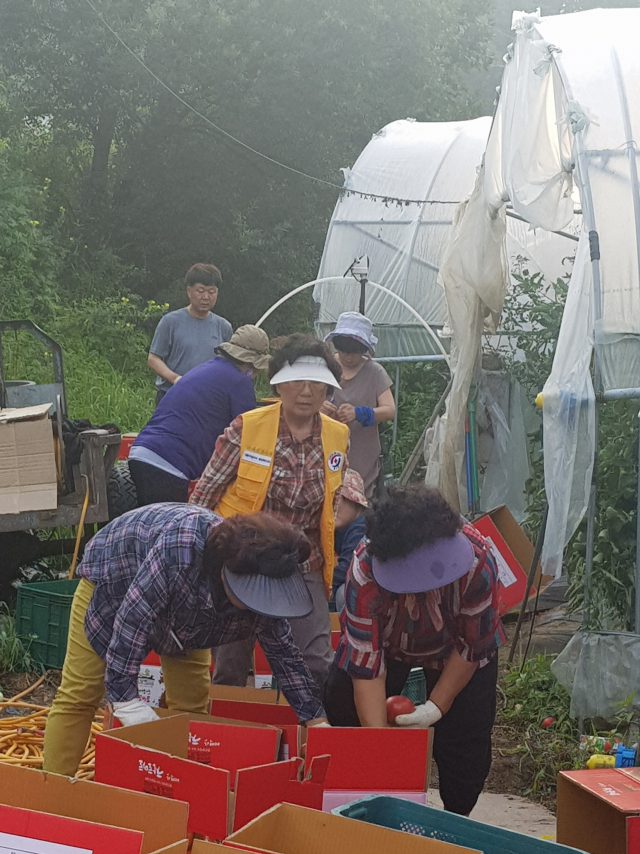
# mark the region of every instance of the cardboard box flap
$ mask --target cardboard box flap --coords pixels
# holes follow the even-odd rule
[[[191,854],[230,854],[229,848],[226,846],[218,843],[214,843],[201,840],[194,840],[194,842],[191,850]]]
[[[211,699],[228,700],[262,704],[287,706],[289,705],[283,695],[279,691],[271,689],[260,689],[228,686],[216,685],[211,685],[209,695]]]
[[[125,741],[134,746],[138,746],[172,755],[187,760],[189,737],[189,717],[185,714],[178,714],[156,721],[113,729],[104,731],[101,736]]]
[[[173,845],[168,846],[157,851],[152,854],[188,854],[188,841],[186,839],[182,841]]]
[[[283,854],[373,854],[390,854],[395,851],[405,854],[478,854],[477,850],[422,837],[297,806],[282,804],[264,813],[228,838],[224,845],[245,850]]]
[[[236,779],[233,830],[239,829],[260,814],[277,804],[284,802],[321,810],[323,804],[324,784],[330,756],[315,757],[308,774],[304,777],[304,761],[296,758],[283,762],[238,770]]]
[[[425,791],[428,785],[428,774],[433,730],[392,728],[385,729],[365,728],[336,728],[310,727],[307,732],[306,763],[308,768],[312,758],[322,755],[331,756],[325,784],[327,790],[360,790],[386,792],[393,791]]]
[[[145,746],[144,741],[157,742],[161,732],[165,732],[172,740],[175,732],[182,731],[184,740],[180,751],[185,754],[188,742],[188,716],[181,715],[133,727],[129,727],[98,734],[96,740],[95,780],[110,785],[184,801],[189,805],[188,831],[210,838],[223,839],[227,832],[229,772]],[[152,739],[149,732],[154,726],[157,730]],[[132,730],[137,730],[136,735],[130,735]]]
[[[74,780],[61,776],[23,767],[0,764],[0,803],[7,805],[108,825],[142,831],[144,835],[142,854],[151,854],[161,848],[172,845],[186,837],[188,808],[186,803],[129,791],[88,781]]]
[[[144,836],[142,832],[130,829],[70,818],[28,809],[12,807],[0,804],[0,832],[20,838],[37,840],[58,846],[70,847],[85,850],[90,846],[91,854],[112,854],[116,851],[120,854],[140,854]],[[2,850],[12,854],[18,854],[23,848],[5,848],[3,843]],[[10,841],[14,844],[18,843],[18,839]]]
[[[10,408],[0,409],[0,424],[13,423],[43,418],[51,408],[52,404],[46,403],[28,407]]]
[[[619,812],[634,814],[640,814],[640,780],[635,775],[627,773],[635,769],[624,769],[606,768],[604,769],[584,770],[561,772],[562,776],[571,781],[578,787],[604,801]]]

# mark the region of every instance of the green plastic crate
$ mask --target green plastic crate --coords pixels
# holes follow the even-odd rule
[[[20,584],[17,594],[17,603],[15,619],[17,636],[29,643],[29,651],[36,662],[50,668],[61,669],[65,659],[71,604],[79,579]]]
[[[402,691],[402,695],[408,697],[416,705],[422,704],[426,702],[426,683],[423,668],[413,668],[410,672],[409,676]]]
[[[386,796],[370,796],[333,809],[332,813],[341,816],[356,819],[388,828],[474,849],[487,854],[586,854],[577,849],[544,840],[528,837],[510,830],[495,827],[458,815],[398,798]]]

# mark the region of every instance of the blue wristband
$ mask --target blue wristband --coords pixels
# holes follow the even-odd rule
[[[373,408],[368,406],[354,406],[356,420],[364,427],[369,427],[374,425],[375,421],[375,416]]]

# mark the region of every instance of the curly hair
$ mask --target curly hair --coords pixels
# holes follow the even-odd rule
[[[453,537],[462,527],[461,517],[447,502],[441,493],[436,489],[419,486],[403,487],[390,487],[386,496],[375,502],[372,510],[366,516],[366,534],[369,540],[368,552],[382,561],[405,556],[423,545],[428,545],[441,538]]]
[[[323,358],[327,366],[339,383],[341,379],[342,371],[331,350],[327,344],[311,335],[300,333],[295,333],[277,341],[280,346],[273,355],[268,366],[268,376],[270,380],[279,371],[284,367],[286,363],[292,364],[302,356],[313,356]]]
[[[220,593],[222,588],[221,575],[222,567],[226,566],[231,572],[242,574],[257,574],[262,564],[272,567],[269,575],[278,576],[278,564],[289,564],[292,554],[296,554],[298,564],[308,559],[311,549],[308,539],[301,531],[274,514],[260,512],[255,514],[233,516],[212,527],[208,535],[203,554],[203,573],[209,580],[214,593]]]

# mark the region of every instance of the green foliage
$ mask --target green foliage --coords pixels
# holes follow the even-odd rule
[[[557,773],[562,770],[580,768],[585,758],[579,747],[579,733],[576,722],[569,717],[570,697],[550,673],[550,659],[540,655],[528,660],[521,671],[520,665],[510,665],[500,680],[505,699],[504,708],[498,713],[498,725],[506,728],[509,740],[516,745],[509,752],[520,757],[520,768],[527,788],[525,793],[539,800],[547,801],[555,796]],[[548,728],[542,728],[542,721],[551,716],[555,722]]]
[[[504,702],[497,716],[497,725],[508,732],[510,740],[517,745],[510,753],[520,756],[520,766],[527,784],[527,793],[542,800],[554,799],[558,771],[582,768],[595,749],[581,747],[577,721],[569,716],[570,696],[550,672],[552,657],[537,655],[524,663],[507,665],[502,671],[499,683]],[[595,722],[585,721],[584,731],[587,735],[600,736],[613,742],[616,737],[629,745],[636,737],[635,729],[630,729],[634,716],[631,697],[620,704],[620,711],[610,723],[599,721],[601,728],[596,728]],[[549,716],[555,720],[546,728],[541,725]]]
[[[408,457],[421,436],[437,402],[442,394],[448,380],[448,371],[439,363],[399,364],[399,388],[397,438],[395,447],[392,446],[393,424],[387,423],[380,425],[381,443],[388,463],[385,468],[396,477],[400,475]],[[395,384],[396,378],[395,365],[392,363],[384,365]],[[417,480],[423,475],[419,468],[414,472]]]
[[[177,284],[194,261],[213,261],[221,267],[225,282],[218,307],[234,324],[254,321],[275,299],[315,274],[328,219],[338,191],[285,171],[230,141],[162,89],[120,44],[84,0],[5,0],[0,11],[0,56],[12,103],[40,138],[29,154],[35,174],[52,179],[50,194],[63,213],[75,247],[75,262],[93,268],[97,251],[112,252],[123,265],[125,287],[160,302],[177,300]],[[303,0],[99,0],[98,10],[159,77],[203,114],[255,148],[296,168],[341,185],[340,167],[350,165],[376,129],[392,120],[410,115],[423,120],[454,120],[478,114],[467,82],[468,71],[488,64],[489,20],[481,0],[421,0],[396,8],[376,0],[330,0],[322,4]],[[309,323],[309,297],[280,311],[268,324],[269,333],[280,334]]]
[[[628,400],[599,404],[598,450],[596,467],[597,491],[593,569],[589,587],[588,606],[584,616],[585,626],[589,628],[632,630],[634,621],[637,494],[638,474],[638,401]],[[584,570],[586,550],[586,522],[583,522],[568,547],[565,560],[570,574],[569,603],[576,610],[584,605]]]
[[[16,633],[14,620],[5,602],[0,602],[0,674],[15,672],[27,672],[34,669],[34,662],[28,650]]]
[[[616,401],[598,405],[599,425],[597,448],[597,504],[593,569],[588,611],[585,615],[585,625],[590,628],[631,629],[633,622],[634,585],[636,541],[636,513],[638,438],[637,401]],[[561,279],[548,286],[539,273],[531,274],[520,258],[514,276],[515,284],[506,301],[501,326],[508,334],[496,346],[508,370],[524,387],[531,400],[540,392],[550,372],[567,290],[567,283]],[[545,500],[542,449],[542,419],[530,438],[532,475],[527,485],[529,506],[526,524],[532,537],[537,535]],[[569,575],[569,605],[575,611],[584,606],[584,566],[586,550],[586,520],[584,520],[565,551],[564,563]]]

